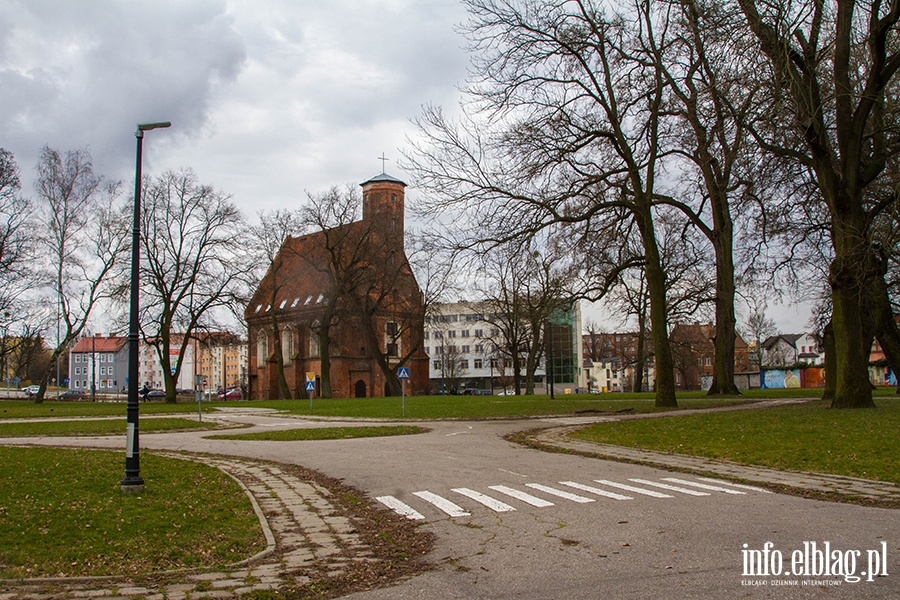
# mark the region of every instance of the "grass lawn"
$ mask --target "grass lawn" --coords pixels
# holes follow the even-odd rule
[[[206,437],[213,439],[249,440],[288,441],[321,440],[327,440],[406,435],[428,432],[425,428],[414,426],[366,426],[364,427],[336,427],[278,430],[239,434],[221,434]]]
[[[804,404],[765,409],[703,414],[599,424],[574,432],[572,437],[593,442],[707,457],[776,468],[836,474],[900,483],[900,457],[897,446],[900,427],[900,399],[892,394],[876,397],[877,409],[845,410],[830,410],[824,402],[816,400]]]
[[[403,414],[401,398],[331,399],[314,399],[312,412],[308,399],[257,401],[249,401],[245,404],[282,410],[292,414],[359,418],[418,419],[446,419],[517,418],[534,416],[565,415],[581,413],[625,411],[650,412],[656,411],[652,394],[620,394],[594,395],[584,394],[580,395],[558,395],[552,401],[547,395],[509,396],[421,396],[407,397],[405,401],[405,418]],[[679,397],[679,408],[694,408],[718,406],[747,402],[748,398],[707,399],[698,394],[694,397]]]
[[[0,424],[0,437],[47,436],[91,436],[125,434],[126,430],[126,418],[120,419],[80,419],[72,420],[5,422]],[[140,433],[147,433],[184,430],[209,430],[222,428],[219,424],[175,417],[143,418],[139,425]]]
[[[225,565],[247,558],[265,547],[263,535],[248,498],[235,482],[217,469],[191,461],[166,458],[144,453],[141,457],[141,473],[147,483],[143,494],[123,494],[118,487],[125,470],[122,452],[47,448],[0,447],[0,578],[56,576],[139,574],[157,570]]]
[[[0,400],[0,419],[25,418],[38,418],[92,416],[124,416],[126,412],[126,402],[48,401],[39,404],[26,400]],[[173,404],[167,404],[163,402],[150,402],[140,403],[139,409],[141,414],[164,414],[197,413],[197,403],[193,401],[186,401]],[[209,403],[203,402],[203,412],[214,408],[214,403]]]

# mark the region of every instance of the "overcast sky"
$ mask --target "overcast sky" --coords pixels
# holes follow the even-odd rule
[[[396,162],[423,104],[434,104],[453,114],[458,102],[457,86],[465,82],[468,60],[464,39],[453,30],[467,15],[457,0],[0,0],[0,146],[13,152],[23,174],[25,192],[32,194],[32,176],[39,151],[45,144],[60,151],[89,147],[97,173],[133,186],[136,123],[170,121],[173,127],[145,134],[143,173],[153,175],[167,169],[194,168],[200,181],[228,194],[251,219],[259,209],[296,208],[308,192],[321,192],[334,185],[361,182],[381,172],[380,155],[387,155],[386,172],[408,181]],[[773,315],[784,332],[802,331],[809,307],[774,307]],[[408,203],[415,203],[415,189],[408,189]]]
[[[459,0],[0,0],[0,146],[14,152],[29,194],[36,158],[44,145],[63,151],[89,146],[97,173],[133,184],[136,123],[171,120],[172,129],[147,132],[144,142],[144,173],[152,175],[169,168],[193,167],[202,182],[230,194],[249,217],[260,209],[295,207],[306,191],[316,192],[349,182],[359,183],[381,172],[381,154],[388,156],[387,172],[404,179],[396,163],[413,119],[426,102],[455,109],[458,85],[464,81],[468,59],[454,26],[466,17]]]

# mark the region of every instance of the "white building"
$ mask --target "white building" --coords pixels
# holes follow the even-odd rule
[[[426,319],[424,337],[425,351],[430,358],[430,380],[435,391],[476,389],[495,392],[512,388],[513,374],[511,362],[497,349],[505,346],[500,328],[484,316],[487,306],[485,302],[459,302],[435,305]],[[572,311],[553,325],[554,371],[555,390],[559,393],[574,392],[577,387],[587,391],[586,379],[581,364],[582,343],[580,306],[576,303]],[[546,391],[546,355],[535,373],[536,387]]]

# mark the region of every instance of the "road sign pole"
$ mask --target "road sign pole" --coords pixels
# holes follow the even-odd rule
[[[401,386],[402,406],[402,415],[405,419],[405,379],[401,379]]]

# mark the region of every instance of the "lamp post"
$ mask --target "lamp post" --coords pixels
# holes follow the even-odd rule
[[[140,202],[142,178],[142,143],[144,132],[159,128],[167,128],[171,126],[170,122],[137,124],[136,136],[136,168],[132,241],[130,316],[129,340],[129,361],[128,376],[126,458],[125,475],[120,483],[121,491],[126,492],[141,492],[144,488],[144,481],[140,475],[139,446],[139,429],[138,425],[139,411],[138,385],[139,373],[139,278],[140,256]]]

